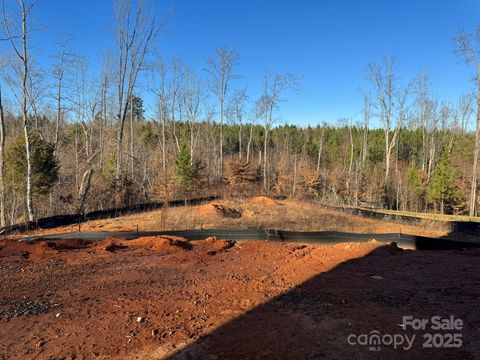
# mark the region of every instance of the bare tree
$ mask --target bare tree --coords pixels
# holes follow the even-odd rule
[[[473,111],[472,104],[473,100],[472,96],[468,95],[461,95],[457,101],[455,111],[455,115],[453,115],[457,117],[457,122],[460,131],[462,135],[466,133],[468,121]]]
[[[74,58],[72,53],[67,49],[68,45],[68,39],[62,39],[59,44],[60,46],[60,51],[54,55],[55,60],[56,60],[53,66],[53,77],[56,83],[55,89],[56,91],[55,97],[56,99],[56,117],[53,144],[54,142],[54,155],[56,155],[59,138],[60,125],[63,120],[64,110],[64,106],[62,103],[64,97],[65,77],[68,72],[69,66],[72,65]]]
[[[349,158],[348,175],[346,183],[346,188],[348,192],[350,185],[353,166],[354,154],[354,149],[353,128],[353,123],[351,118],[340,119],[340,124],[348,130],[349,140]]]
[[[194,156],[195,138],[196,124],[200,115],[200,105],[203,97],[202,86],[200,80],[195,77],[194,73],[189,69],[186,74],[186,78],[185,85],[183,91],[182,98],[189,126],[190,138],[190,154],[192,161]]]
[[[476,206],[477,198],[476,194],[477,190],[478,172],[478,160],[480,149],[480,26],[474,35],[465,33],[464,31],[458,32],[456,39],[456,46],[455,50],[456,54],[462,58],[467,65],[476,65],[477,99],[476,127],[475,136],[474,159],[472,171],[472,178],[470,198],[469,211],[469,216],[475,216],[477,211]]]
[[[381,121],[383,125],[383,129],[385,138],[385,181],[387,181],[389,176],[391,164],[391,153],[396,144],[399,132],[404,122],[406,114],[406,108],[408,96],[415,80],[410,81],[404,88],[399,87],[397,81],[395,74],[395,60],[392,56],[391,58],[385,58],[383,64],[369,64],[369,78],[373,83],[376,93],[377,99],[376,108]]]
[[[279,109],[279,104],[284,101],[282,97],[285,92],[290,89],[296,89],[299,87],[297,78],[291,74],[280,75],[278,74],[272,77],[267,71],[264,76],[263,93],[261,97],[257,101],[257,113],[259,118],[263,118],[264,122],[264,138],[263,161],[263,181],[264,191],[268,191],[269,186],[268,185],[267,167],[268,163],[267,157],[268,141],[268,136],[274,121],[274,112]]]
[[[215,57],[208,59],[208,66],[207,71],[212,75],[212,91],[218,99],[219,103],[220,129],[220,175],[223,179],[223,127],[224,105],[229,89],[230,81],[238,79],[238,76],[233,73],[233,68],[238,62],[239,57],[236,51],[232,50],[225,46],[222,47],[217,49]]]
[[[428,166],[428,140],[431,133],[429,130],[432,119],[432,113],[434,102],[429,97],[429,91],[428,87],[429,83],[428,75],[424,73],[419,75],[417,85],[416,110],[416,115],[413,119],[415,122],[412,127],[419,126],[422,133],[422,161],[421,168],[425,171]]]
[[[362,167],[365,163],[367,158],[368,152],[368,138],[369,124],[371,116],[371,101],[369,93],[364,93],[363,96],[364,103],[363,116],[363,137],[361,151],[361,163]]]
[[[245,113],[245,107],[248,97],[245,90],[236,90],[233,95],[227,107],[225,114],[232,124],[238,124],[239,128],[238,132],[239,150],[239,158],[242,158],[242,132]]]
[[[151,47],[159,32],[160,27],[152,13],[146,5],[145,1],[141,0],[134,5],[132,0],[119,0],[116,2],[115,13],[117,24],[117,29],[115,39],[117,43],[117,59],[118,63],[117,74],[117,119],[118,123],[117,138],[116,179],[119,183],[122,170],[124,128],[128,109],[129,101],[132,97],[135,86],[136,86],[139,74],[144,68],[145,61]]]
[[[327,126],[324,120],[321,124],[319,132],[320,131],[318,143],[318,151],[317,158],[316,173],[320,173],[321,160],[323,151],[324,141],[325,134]]]
[[[99,135],[99,142],[100,168],[103,168],[104,155],[105,143],[105,131],[107,123],[107,109],[108,93],[111,82],[110,65],[111,59],[109,55],[105,54],[103,57],[103,61],[101,74],[100,95],[100,108]]]
[[[6,168],[4,152],[5,146],[5,126],[4,111],[3,107],[1,85],[0,88],[0,226],[4,227],[6,225],[5,202],[5,189],[4,180],[6,173]]]
[[[72,100],[74,113],[77,126],[76,127],[76,174],[78,190],[77,205],[76,210],[78,214],[83,214],[85,207],[91,184],[92,177],[94,173],[94,163],[93,161],[98,153],[95,148],[93,140],[94,131],[93,122],[102,97],[102,90],[98,92],[94,90],[99,88],[97,82],[89,78],[88,65],[85,59],[79,57],[76,62],[77,66],[75,70],[76,78],[74,84],[74,92],[75,96]],[[77,132],[79,128],[83,131],[83,150],[80,155],[78,136]],[[83,168],[83,174],[80,181],[80,169]]]
[[[165,181],[167,173],[166,170],[166,125],[168,113],[168,96],[166,88],[166,67],[164,63],[159,62],[154,64],[153,71],[154,78],[150,87],[150,91],[157,97],[158,117],[161,123],[161,140],[162,162],[162,170],[164,181]],[[159,84],[157,84],[157,79],[159,82]],[[156,77],[158,74],[158,80]]]
[[[172,61],[172,76],[169,82],[168,87],[168,97],[170,101],[170,118],[172,125],[172,132],[175,142],[177,150],[178,152],[180,149],[180,143],[176,131],[176,115],[177,111],[181,108],[181,103],[180,99],[182,90],[186,75],[186,67],[184,63],[178,58],[174,58]]]
[[[30,125],[27,111],[27,102],[29,97],[27,84],[29,77],[29,66],[30,62],[28,49],[28,36],[29,32],[27,22],[30,12],[37,1],[35,0],[28,3],[24,0],[18,0],[18,4],[20,9],[21,19],[21,41],[19,46],[15,40],[19,37],[12,34],[11,25],[8,19],[5,6],[5,0],[2,0],[2,10],[3,24],[9,41],[16,55],[21,62],[22,66],[22,76],[21,87],[22,91],[21,110],[23,122],[27,165],[26,188],[26,198],[28,215],[29,221],[35,221],[35,212],[33,203],[32,182],[32,164],[30,138]]]

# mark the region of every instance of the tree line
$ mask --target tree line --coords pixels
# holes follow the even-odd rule
[[[19,0],[15,3],[2,0],[3,39],[8,45],[9,53],[1,59],[0,108],[0,215],[1,225],[57,214],[78,213],[151,201],[190,197],[219,192],[236,196],[257,194],[309,198],[349,205],[367,205],[402,210],[476,215],[478,207],[477,186],[477,167],[480,144],[478,97],[471,94],[461,95],[455,103],[442,101],[433,95],[428,75],[420,74],[411,79],[399,79],[396,59],[392,56],[367,66],[368,85],[363,93],[363,108],[360,116],[306,126],[278,123],[278,112],[289,94],[300,89],[299,79],[293,75],[264,73],[261,95],[253,99],[243,87],[238,69],[240,55],[228,46],[219,47],[205,63],[205,73],[196,73],[181,59],[159,60],[157,41],[166,19],[156,17],[150,3],[142,1],[117,0],[114,10],[116,25],[112,40],[113,48],[102,57],[102,70],[95,74],[84,57],[69,50],[69,41],[60,41],[50,68],[41,68],[30,53],[31,10],[42,4],[35,1]],[[479,75],[478,38],[461,32],[457,37],[455,50],[467,64],[476,65]],[[155,116],[145,116],[143,100],[146,95],[155,98]]]

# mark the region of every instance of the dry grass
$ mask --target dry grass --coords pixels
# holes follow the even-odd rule
[[[384,214],[388,214],[413,217],[429,220],[438,221],[454,222],[452,221],[465,222],[480,222],[480,217],[472,217],[464,215],[451,215],[441,214],[423,213],[403,211],[389,210],[373,210],[376,212]]]
[[[82,224],[81,231],[135,231],[138,226],[139,231],[160,230],[206,229],[255,229],[266,228],[295,231],[337,231],[363,233],[400,233],[438,237],[448,235],[449,225],[440,226],[428,220],[423,221],[418,224],[401,224],[390,221],[371,219],[331,210],[323,209],[316,204],[294,200],[287,200],[279,202],[272,206],[262,203],[253,203],[249,201],[227,200],[220,202],[223,206],[235,209],[242,213],[242,217],[238,218],[219,217],[216,213],[203,213],[199,210],[200,206],[168,208],[167,209],[129,215],[117,218],[93,221]],[[76,225],[61,228],[39,231],[45,233],[77,231]]]

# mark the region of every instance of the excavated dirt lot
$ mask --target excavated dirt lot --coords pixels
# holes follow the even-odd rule
[[[88,242],[79,240],[47,241],[24,243],[12,238],[0,240],[0,359],[355,359],[478,359],[480,352],[480,307],[480,250],[414,251],[385,246],[374,240],[366,243],[343,243],[335,245],[307,245],[250,241],[238,243],[213,238],[201,241],[187,241],[183,238],[162,236],[128,241],[110,238],[104,241]],[[300,210],[300,205],[274,204],[239,205],[223,203],[242,212],[242,218],[217,218],[211,214],[200,221],[224,228],[226,223],[237,222],[239,228],[262,215],[267,223],[277,217],[277,225]],[[383,334],[416,336],[410,350],[386,344],[371,349],[368,345],[349,345],[349,335],[371,334],[372,330]],[[421,319],[436,316],[463,320],[461,330],[414,330],[401,328],[402,315]],[[385,231],[385,226],[398,226],[367,220],[330,214],[329,224],[342,224],[354,231],[360,229]],[[422,348],[424,333],[460,334],[462,343],[458,348]],[[143,227],[155,226],[154,213],[88,223],[85,227],[109,229],[118,221],[132,228],[133,220],[144,220]],[[309,223],[316,230],[322,230],[320,216],[306,210],[300,228]],[[199,209],[169,209],[171,218],[192,214]],[[421,232],[443,232],[423,226],[409,229]]]

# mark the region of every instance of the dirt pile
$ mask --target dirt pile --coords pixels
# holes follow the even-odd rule
[[[58,239],[54,240],[45,242],[47,243],[42,243],[42,245],[54,250],[59,251],[71,251],[89,248],[94,245],[94,242],[80,239]]]
[[[235,246],[236,242],[231,240],[227,240],[217,239],[217,238],[213,236],[211,237],[206,238],[208,239],[198,241],[197,244],[202,246],[208,248],[207,254],[211,256],[216,255],[217,253],[225,251]]]
[[[195,215],[203,217],[210,217],[208,216],[216,217],[239,218],[241,217],[241,213],[235,209],[226,207],[218,203],[211,203],[198,207],[195,212]]]
[[[142,249],[155,251],[176,250],[180,249],[189,250],[193,247],[188,240],[182,237],[172,236],[162,235],[164,236],[158,236],[142,237],[132,240],[124,241],[120,244],[127,246],[132,249]]]
[[[108,241],[106,246],[104,248],[105,251],[110,252],[115,252],[120,250],[124,250],[128,248],[128,246],[122,244],[116,240],[114,239],[112,239]]]
[[[256,204],[261,204],[271,206],[278,205],[278,203],[274,200],[268,197],[264,196],[256,196],[258,197],[254,197],[251,201],[251,203]]]

